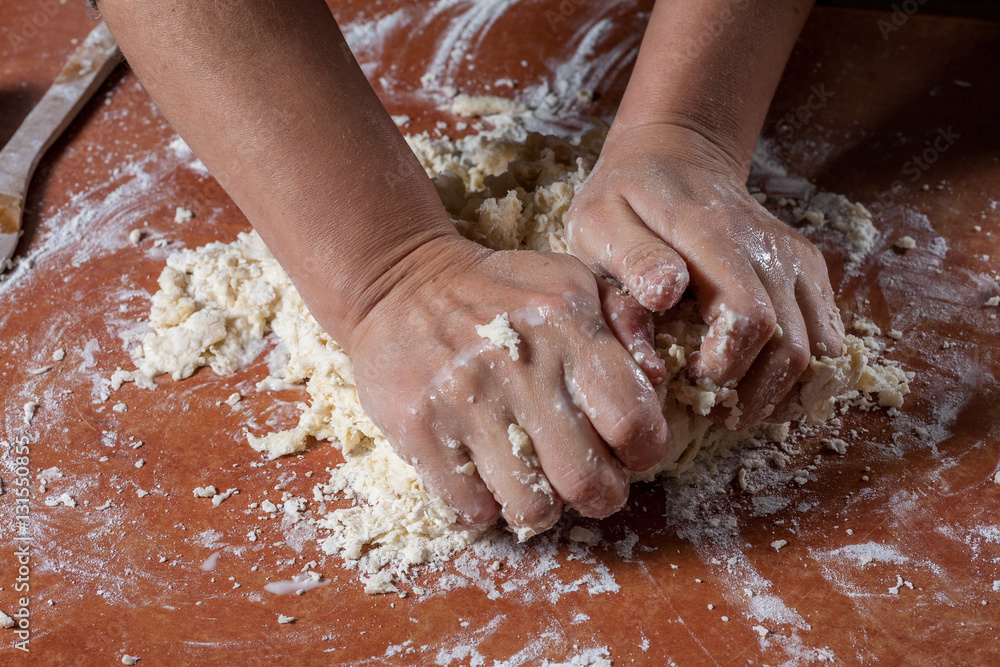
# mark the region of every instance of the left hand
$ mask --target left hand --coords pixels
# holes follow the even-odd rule
[[[744,429],[763,420],[784,421],[795,417],[788,408],[796,384],[813,355],[838,357],[843,351],[843,328],[822,254],[809,240],[771,215],[747,192],[744,168],[704,136],[686,127],[651,123],[629,128],[613,127],[595,168],[575,200],[566,225],[569,248],[598,274],[615,277],[635,300],[652,311],[666,310],[678,302],[690,284],[703,318],[710,327],[699,354],[691,355],[689,373],[693,379],[707,378],[720,386],[736,387],[740,400],[735,411],[714,411],[713,419],[731,429]]]

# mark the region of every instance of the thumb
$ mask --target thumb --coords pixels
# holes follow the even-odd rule
[[[570,211],[567,227],[567,242],[571,251],[598,273],[612,276],[624,286],[630,296],[651,311],[668,310],[680,300],[689,283],[689,273],[684,259],[647,227],[626,202],[622,201],[595,211],[592,207]]]

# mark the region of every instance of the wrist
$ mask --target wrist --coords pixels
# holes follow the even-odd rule
[[[638,152],[654,152],[675,161],[745,182],[754,150],[747,151],[729,138],[718,135],[684,118],[660,118],[655,120],[638,116],[628,116],[615,119],[604,145],[602,155],[612,155],[621,151],[627,160]]]
[[[463,237],[452,228],[450,232],[428,237],[416,244],[386,270],[366,284],[354,286],[349,303],[336,319],[334,336],[349,355],[353,356],[372,328],[381,322],[398,320],[394,314],[395,309],[414,306],[422,293],[433,294],[445,287],[453,285],[456,275],[471,269],[490,255],[492,251]]]

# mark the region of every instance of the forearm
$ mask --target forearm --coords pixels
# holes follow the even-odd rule
[[[621,129],[650,124],[662,124],[686,129],[703,137],[721,152],[720,156],[738,170],[747,171],[755,143],[783,69],[812,5],[812,0],[659,0],[655,5],[633,74],[616,121]]]
[[[430,239],[454,234],[433,187],[356,64],[326,4],[321,0],[277,0],[255,3],[190,0],[101,0],[99,8],[134,70],[157,105],[243,211],[293,279],[316,314],[339,342],[348,341],[353,327],[386,289],[394,271],[406,271],[406,255]]]

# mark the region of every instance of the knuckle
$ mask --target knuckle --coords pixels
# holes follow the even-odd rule
[[[627,483],[620,471],[610,465],[599,465],[587,471],[580,471],[570,477],[563,496],[564,500],[582,514],[595,517],[606,516],[619,509],[627,501],[628,492]]]
[[[804,257],[808,261],[809,265],[816,268],[821,268],[825,272],[827,268],[826,259],[821,250],[814,244],[806,240],[798,252],[800,256]]]
[[[823,356],[827,356],[833,358],[840,357],[844,352],[844,341],[842,337],[831,331],[831,334],[825,337],[822,342],[823,346],[821,352]]]
[[[772,306],[768,305],[765,307],[754,309],[744,316],[743,320],[745,323],[745,335],[756,345],[762,345],[768,341],[774,334],[778,325],[777,314]]]
[[[649,410],[638,400],[633,406],[623,411],[615,411],[608,415],[609,427],[606,436],[610,445],[615,448],[627,447],[641,438],[649,432]]]
[[[785,346],[785,352],[790,364],[791,376],[796,379],[805,371],[809,364],[812,356],[808,345],[808,341],[802,338],[797,337],[788,341]]]
[[[662,243],[654,241],[645,241],[634,245],[623,254],[619,263],[623,272],[637,290],[641,290],[644,286],[642,282],[646,273],[664,262],[663,257],[664,247]]]
[[[569,315],[573,310],[572,301],[576,299],[575,291],[571,285],[567,285],[568,289],[561,294],[548,293],[540,295],[532,301],[532,305],[547,312],[562,316]],[[573,298],[566,298],[571,294]]]

